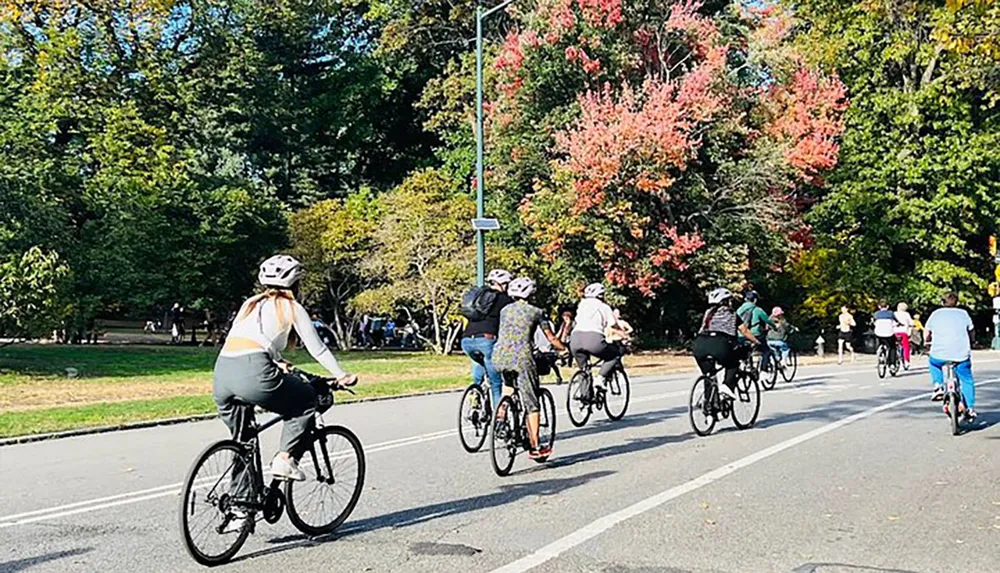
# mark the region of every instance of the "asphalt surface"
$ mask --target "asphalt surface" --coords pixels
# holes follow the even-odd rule
[[[584,429],[573,428],[564,414],[564,389],[553,387],[560,416],[554,458],[540,466],[520,456],[509,478],[494,475],[487,451],[471,456],[460,448],[455,427],[458,394],[440,395],[335,407],[326,419],[352,427],[366,446],[368,469],[365,490],[356,511],[334,537],[306,539],[284,518],[275,526],[262,525],[233,561],[219,571],[523,572],[677,573],[700,572],[864,573],[871,572],[1000,572],[1000,361],[983,354],[976,359],[979,423],[962,436],[953,437],[938,404],[928,401],[929,380],[919,358],[910,374],[879,381],[871,364],[803,368],[796,382],[765,394],[757,427],[737,432],[730,421],[721,422],[712,436],[700,438],[691,432],[686,407],[693,374],[634,381],[632,403],[624,420],[611,423],[598,412]],[[211,421],[0,447],[0,571],[200,571],[183,548],[177,523],[178,487],[194,457],[211,441],[228,437],[222,423]],[[273,452],[278,430],[265,434],[265,456]]]

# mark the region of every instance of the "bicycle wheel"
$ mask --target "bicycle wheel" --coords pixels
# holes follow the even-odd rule
[[[550,391],[544,388],[540,388],[538,393],[539,405],[540,405],[539,416],[539,447],[542,448],[553,448],[556,436],[556,414],[554,398]],[[539,463],[546,460],[538,459]]]
[[[689,403],[689,418],[694,432],[700,436],[707,436],[713,431],[717,420],[712,406],[713,392],[717,391],[714,387],[715,381],[706,376],[700,376],[692,387]]]
[[[623,367],[618,367],[612,372],[611,377],[606,381],[605,404],[605,412],[608,418],[615,421],[622,419],[626,412],[630,401],[630,383],[627,375]]]
[[[581,427],[587,423],[592,412],[592,405],[585,391],[588,386],[592,388],[592,384],[587,373],[583,371],[578,371],[571,379],[567,388],[567,396],[566,400],[567,410],[571,423],[577,427]]]
[[[765,390],[770,390],[774,388],[776,384],[778,375],[778,360],[773,351],[766,356],[762,355],[759,360],[759,379],[761,384]]]
[[[797,372],[798,362],[798,358],[797,351],[791,349],[788,359],[785,364],[783,369],[781,369],[781,373],[783,380],[787,383],[792,382]]]
[[[894,377],[898,375],[900,368],[900,363],[901,361],[897,354],[896,360],[892,364],[888,366],[889,371],[892,377]]]
[[[496,474],[500,476],[505,476],[509,474],[513,465],[517,451],[519,438],[517,416],[513,399],[509,396],[504,396],[501,401],[496,411],[496,419],[492,425],[493,430],[490,448],[492,465]]]
[[[488,434],[489,422],[491,411],[489,407],[489,397],[480,385],[474,384],[468,387],[464,393],[461,401],[458,422],[460,440],[465,451],[472,453],[480,451],[484,444]]]
[[[180,502],[180,527],[187,551],[200,565],[213,566],[228,562],[241,548],[250,533],[253,521],[252,513],[239,531],[223,532],[236,517],[233,511],[245,511],[240,508],[241,503],[251,499],[255,491],[252,470],[251,454],[245,450],[244,446],[232,440],[226,440],[211,445],[200,454],[186,476]]]
[[[877,354],[877,371],[879,379],[885,379],[887,372],[887,352],[884,346],[878,349]]]
[[[363,489],[366,467],[362,444],[355,434],[345,427],[333,426],[317,430],[307,455],[303,456],[300,466],[307,478],[300,482],[289,480],[286,485],[287,510],[290,520],[295,527],[307,535],[313,536],[331,533],[343,523],[355,508]]]
[[[959,435],[960,431],[960,427],[959,398],[957,392],[951,392],[948,397],[949,403],[949,414],[951,425],[952,435],[955,436]]]
[[[760,397],[761,390],[758,381],[748,376],[743,376],[737,381],[736,388],[737,399],[733,401],[732,407],[733,421],[737,428],[741,429],[747,429],[751,427],[756,423],[759,414],[761,398]]]

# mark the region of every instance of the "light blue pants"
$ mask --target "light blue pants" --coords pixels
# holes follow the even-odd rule
[[[768,340],[767,343],[771,348],[778,352],[780,352],[781,360],[787,360],[790,355],[790,348],[787,342],[782,340]]]
[[[961,384],[961,392],[967,407],[971,409],[975,408],[975,383],[972,371],[971,358],[956,364],[954,371]],[[948,361],[935,358],[932,356],[929,360],[929,369],[933,383],[935,388],[942,387],[944,383],[943,367]]]
[[[473,383],[482,385],[484,378],[488,378],[490,385],[492,404],[494,408],[498,405],[502,397],[502,388],[503,384],[501,375],[494,365],[492,357],[495,339],[480,337],[473,338],[463,338],[461,342],[461,349],[471,358],[475,353],[482,354],[485,367],[473,358],[472,371]]]

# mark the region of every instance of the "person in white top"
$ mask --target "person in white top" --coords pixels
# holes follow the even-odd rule
[[[311,355],[345,387],[355,384],[358,377],[349,375],[342,369],[330,350],[320,339],[307,312],[294,298],[302,272],[302,265],[291,256],[277,255],[261,264],[258,278],[265,291],[245,301],[236,316],[215,366],[213,378],[213,394],[222,420],[235,435],[240,403],[252,404],[281,415],[284,421],[279,450],[269,466],[272,474],[276,479],[303,480],[305,476],[296,462],[303,452],[303,440],[315,423],[316,394],[312,387],[290,372],[291,365],[281,356],[293,329]]]
[[[971,352],[974,335],[974,325],[967,311],[957,308],[958,296],[954,293],[947,293],[942,300],[943,307],[936,310],[931,314],[924,327],[927,341],[930,345],[929,366],[934,389],[933,400],[941,400],[944,395],[944,387],[943,366],[948,363],[955,363],[954,371],[961,384],[961,392],[966,404],[965,416],[969,419],[976,419],[975,402],[975,382],[972,371]]]
[[[609,333],[627,338],[627,334],[620,327],[614,311],[603,299],[605,292],[603,285],[596,283],[585,288],[583,298],[579,304],[576,315],[575,322],[570,338],[570,348],[579,368],[585,369],[589,355],[604,361],[600,373],[603,378],[607,378],[620,362],[622,353],[621,348],[616,344],[608,344],[607,339]]]
[[[911,350],[910,339],[914,323],[912,318],[908,310],[908,305],[904,302],[900,302],[894,315],[896,323],[894,326],[894,334],[897,341],[902,346],[904,365],[907,369],[910,363],[911,355]]]

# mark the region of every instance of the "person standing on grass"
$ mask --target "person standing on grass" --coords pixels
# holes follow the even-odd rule
[[[845,347],[850,351],[851,362],[855,362],[856,358],[853,346],[853,334],[856,326],[856,322],[847,305],[841,307],[841,312],[838,318],[838,364],[843,364],[844,351]]]

